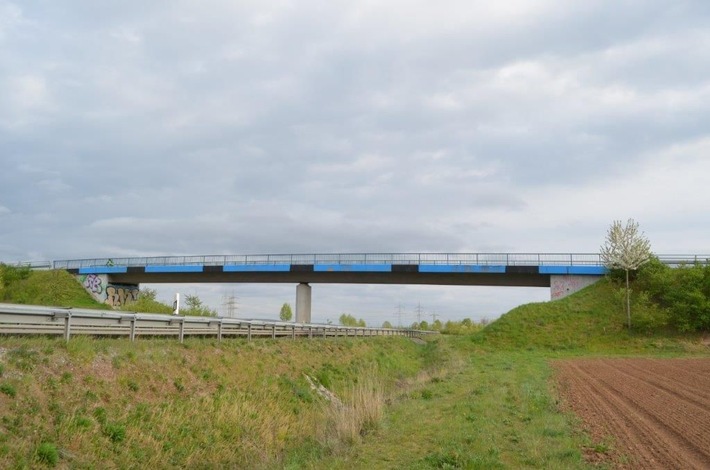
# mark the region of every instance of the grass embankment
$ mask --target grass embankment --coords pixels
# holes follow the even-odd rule
[[[524,305],[508,313],[476,335],[436,337],[423,346],[401,338],[276,341],[211,340],[191,339],[181,346],[173,340],[99,340],[77,337],[68,343],[48,338],[0,338],[0,468],[33,467],[38,465],[80,468],[108,467],[389,468],[589,468],[582,456],[591,452],[602,459],[614,442],[592,442],[579,428],[575,418],[561,411],[549,361],[558,358],[586,355],[668,355],[709,354],[696,336],[628,332],[617,288],[605,280],[561,301]],[[342,401],[342,405],[331,403],[311,389],[303,373],[317,379]]]
[[[549,381],[550,369],[543,355],[515,352],[492,352],[473,349],[469,338],[440,338],[451,351],[452,358],[447,367],[409,392],[392,406],[379,429],[361,443],[353,446],[348,454],[332,456],[314,464],[311,468],[399,468],[418,469],[439,468],[454,469],[537,468],[554,469],[585,468],[581,450],[586,444],[583,436],[575,433],[568,417],[560,413]]]
[[[555,352],[565,352],[575,354],[649,354],[659,353],[678,354],[702,352],[708,349],[699,344],[700,335],[679,334],[668,331],[648,332],[636,329],[629,330],[626,326],[623,299],[619,294],[619,288],[606,278],[575,294],[558,301],[526,304],[513,309],[472,337],[475,343],[489,349],[495,349]]]
[[[251,342],[192,339],[181,345],[172,340],[101,340],[78,337],[67,343],[47,338],[2,338],[0,357],[0,468],[18,468],[57,464],[69,468],[121,467],[296,468],[347,447],[378,426],[386,399],[435,360],[436,346],[423,347],[403,338],[379,338],[368,340],[262,340]],[[332,404],[311,389],[304,374],[310,375],[336,394],[343,405]]]
[[[702,344],[699,336],[629,331],[625,326],[625,315],[615,287],[606,279],[572,296],[558,301],[524,305],[513,310],[474,336],[440,337],[441,348],[449,351],[450,358],[442,373],[408,393],[406,398],[393,404],[379,429],[344,455],[333,456],[318,463],[312,468],[557,468],[564,469],[606,467],[607,455],[615,450],[613,441],[607,438],[596,442],[586,435],[577,420],[563,411],[552,375],[551,360],[565,357],[634,355],[651,356],[710,355],[708,347]],[[587,462],[582,455],[593,456],[594,464]]]
[[[0,285],[0,302],[23,304],[100,309],[109,309],[110,307],[95,300],[71,274],[62,270],[28,271],[17,278]]]

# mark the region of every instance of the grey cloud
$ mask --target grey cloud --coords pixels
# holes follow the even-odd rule
[[[596,248],[601,217],[616,218],[618,207],[599,209],[585,221],[583,207],[574,213],[555,210],[555,198],[569,190],[594,194],[594,188],[622,186],[642,169],[653,168],[660,152],[707,138],[709,69],[707,22],[710,8],[704,1],[598,2],[583,5],[566,2],[485,2],[405,3],[300,2],[297,6],[221,2],[119,3],[97,4],[78,0],[62,6],[0,3],[0,44],[0,140],[0,217],[2,221],[1,259],[91,257],[95,256],[256,252],[518,250]],[[702,226],[703,214],[688,214],[686,219]],[[656,229],[667,240],[679,232]],[[654,229],[664,223],[649,219]]]

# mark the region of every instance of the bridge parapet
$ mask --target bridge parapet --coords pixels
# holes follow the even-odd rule
[[[237,265],[410,265],[474,265],[489,266],[494,265],[517,266],[564,265],[579,265],[602,266],[599,254],[591,253],[378,253],[329,253],[324,254],[267,254],[188,256],[137,257],[121,258],[102,258],[53,261],[54,269],[75,269],[99,266],[120,266],[133,267],[180,265],[226,266]]]
[[[320,254],[257,254],[139,257],[101,258],[70,260],[59,260],[52,263],[54,269],[77,269],[89,267],[101,267],[200,266],[325,265],[465,265],[488,266],[603,266],[599,253],[324,253]],[[656,255],[665,264],[674,265],[700,263],[705,264],[710,262],[710,255]]]

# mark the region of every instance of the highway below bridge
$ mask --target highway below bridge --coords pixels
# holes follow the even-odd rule
[[[137,295],[140,283],[296,283],[296,321],[309,324],[311,316],[311,284],[326,283],[351,284],[394,284],[549,287],[552,299],[561,298],[593,283],[607,272],[598,253],[369,253],[349,254],[293,254],[178,256],[86,259],[53,261],[53,269],[64,269],[78,276],[88,290],[105,297],[98,299],[111,304],[119,304],[132,295]],[[682,263],[706,262],[710,256],[698,255],[660,255],[659,260],[675,266]]]

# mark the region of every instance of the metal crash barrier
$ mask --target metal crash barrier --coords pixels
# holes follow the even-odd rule
[[[277,339],[276,338],[362,338],[380,336],[420,337],[434,332],[408,329],[356,327],[326,324],[312,324],[262,320],[252,320],[216,317],[199,317],[110,311],[73,308],[51,307],[10,304],[0,304],[0,334],[11,335],[54,335],[63,336],[67,341],[74,335],[111,336],[127,336],[132,342],[139,336],[175,336],[181,343],[186,336],[216,337],[219,341],[226,337],[244,337],[250,340],[256,337]]]

